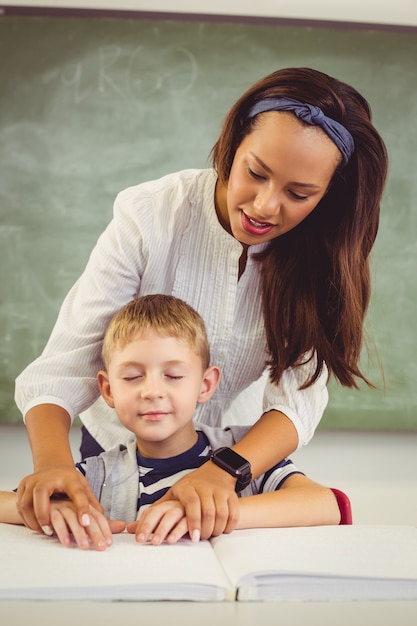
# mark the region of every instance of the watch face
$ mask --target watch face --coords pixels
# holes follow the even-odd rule
[[[246,463],[246,460],[238,454],[229,448],[226,448],[218,452],[217,456],[222,459],[225,463],[235,469],[239,469],[242,465]]]
[[[237,479],[235,490],[238,492],[245,488],[252,481],[252,476],[250,463],[240,455],[229,448],[226,447],[216,450],[212,456],[212,460],[223,469],[233,476]]]

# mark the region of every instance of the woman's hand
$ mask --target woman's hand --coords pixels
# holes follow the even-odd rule
[[[51,404],[42,404],[34,407],[28,411],[25,417],[27,431],[31,447],[35,471],[20,482],[17,492],[17,509],[25,525],[34,530],[50,532],[50,497],[55,494],[65,494],[73,502],[80,525],[86,527],[90,522],[90,506],[102,513],[102,507],[92,493],[87,480],[75,467],[68,435],[72,420],[66,410],[59,406]]]
[[[88,527],[91,520],[91,509],[102,512],[102,507],[94,496],[86,479],[74,466],[60,466],[38,471],[22,479],[18,487],[16,506],[24,524],[32,529],[50,534],[51,527],[50,506],[50,497],[55,494],[65,494],[72,502],[80,526]]]
[[[204,539],[233,531],[238,523],[239,515],[238,497],[235,492],[235,478],[209,461],[199,468],[191,472],[182,478],[156,503],[148,509],[150,511],[160,503],[173,500],[178,501],[184,510],[188,533],[193,540]]]
[[[75,507],[70,500],[52,500],[50,506],[50,513],[51,525],[61,544],[68,547],[73,545],[74,541],[80,549],[84,550],[93,547],[97,550],[102,551],[112,545],[112,533],[119,533],[124,531],[126,527],[124,521],[114,520],[108,520],[99,512],[91,506],[89,514],[90,518],[90,524],[86,527],[80,525],[78,519]]]

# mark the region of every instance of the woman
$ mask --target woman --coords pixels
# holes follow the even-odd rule
[[[227,116],[213,152],[213,169],[184,171],[123,191],[115,202],[114,218],[99,240],[85,270],[65,300],[54,329],[43,354],[22,373],[17,380],[16,401],[24,414],[34,459],[35,473],[21,481],[18,491],[18,508],[27,526],[38,529],[49,524],[49,496],[55,492],[65,492],[74,501],[81,523],[88,525],[88,502],[97,506],[86,483],[76,473],[68,441],[71,419],[80,413],[87,430],[82,447],[83,457],[123,442],[124,434],[99,401],[95,374],[101,368],[100,353],[104,331],[113,313],[139,294],[168,292],[190,303],[206,321],[213,361],[222,368],[222,380],[214,397],[201,408],[196,420],[218,426],[224,412],[235,421],[255,423],[233,450],[250,463],[254,478],[310,440],[327,404],[327,376],[332,375],[343,385],[356,388],[358,378],[368,382],[359,367],[364,318],[370,297],[369,257],[378,229],[380,201],[388,169],[385,145],[373,126],[367,102],[354,88],[308,67],[279,70],[257,82],[235,104]],[[210,462],[180,480],[164,497],[179,499],[185,506],[189,528],[200,529],[202,538],[232,530],[236,521],[237,504],[233,468],[224,469]],[[262,401],[245,416],[238,396],[262,376],[269,369]]]

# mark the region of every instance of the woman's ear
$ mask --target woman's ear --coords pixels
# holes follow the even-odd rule
[[[213,365],[206,369],[203,375],[201,390],[197,400],[198,403],[204,403],[208,401],[213,395],[216,390],[221,378],[221,369],[217,366]]]
[[[97,373],[97,380],[100,392],[103,398],[110,408],[114,408],[114,402],[111,390],[110,383],[107,372],[102,370]]]

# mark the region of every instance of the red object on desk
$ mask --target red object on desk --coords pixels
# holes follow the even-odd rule
[[[344,492],[340,490],[335,488],[331,488],[331,489],[335,496],[340,510],[341,518],[339,525],[352,525],[352,513],[350,500],[348,496]]]

